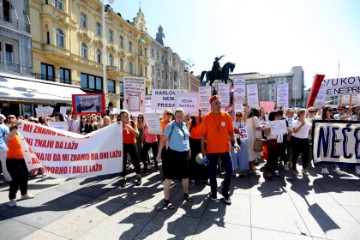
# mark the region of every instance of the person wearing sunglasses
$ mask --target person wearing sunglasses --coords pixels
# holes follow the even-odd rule
[[[138,137],[137,138],[137,147],[139,159],[140,162],[144,162],[147,161],[147,167],[151,168],[151,166],[150,162],[148,158],[146,159],[142,159],[142,150],[141,152],[142,147],[141,146],[143,142],[142,143],[142,139],[144,132],[144,116],[141,114],[140,113],[137,117],[137,125],[139,133]]]
[[[82,117],[81,115],[81,120],[79,126],[79,133],[83,135],[85,135],[94,131],[92,124],[90,124],[90,117],[86,117],[84,114]]]
[[[351,116],[346,113],[346,109],[344,104],[339,104],[337,109],[338,111],[338,113],[334,115],[334,119],[337,120],[350,120]]]

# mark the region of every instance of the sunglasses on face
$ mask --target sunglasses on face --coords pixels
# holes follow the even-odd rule
[[[344,110],[344,108],[338,108],[339,112],[341,110]]]
[[[242,117],[242,115],[236,115],[236,117]]]
[[[310,113],[314,113],[316,111],[307,111]]]
[[[333,112],[333,110],[332,109],[328,109],[329,112]]]

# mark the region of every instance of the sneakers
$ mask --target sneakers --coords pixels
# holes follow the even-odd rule
[[[323,167],[321,171],[322,174],[329,175],[329,171],[328,171],[327,167]]]
[[[9,204],[8,204],[10,208],[16,207],[16,201],[17,200],[14,199],[10,200]]]
[[[137,177],[136,181],[135,179],[135,184],[136,186],[140,186],[142,182],[140,177]]]
[[[30,194],[25,194],[21,196],[22,201],[23,200],[30,199],[34,198],[34,196]]]
[[[148,165],[147,168],[147,170],[151,170],[152,166],[150,165]]]
[[[121,188],[125,188],[126,184],[126,180],[124,179],[122,179],[120,183]]]
[[[355,172],[357,175],[360,175],[360,168],[356,167]]]
[[[337,167],[332,171],[339,175],[344,175],[346,174],[342,171],[341,171],[339,167]]]
[[[213,200],[217,200],[217,193],[211,193],[211,199]]]
[[[302,174],[308,176],[309,174],[307,170],[308,169],[302,169]]]
[[[222,196],[223,195],[224,202],[228,205],[232,204],[231,203],[231,199],[229,195],[230,194],[224,194],[223,192]]]
[[[284,165],[284,169],[285,171],[289,171],[290,169],[289,170],[289,166],[286,162]]]

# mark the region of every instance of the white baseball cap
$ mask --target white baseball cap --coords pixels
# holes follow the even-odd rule
[[[6,120],[6,117],[2,114],[0,114],[0,118],[3,118],[1,119]]]

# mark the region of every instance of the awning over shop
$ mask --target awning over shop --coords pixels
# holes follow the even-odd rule
[[[47,104],[66,103],[71,104],[72,98],[72,94],[86,94],[79,88],[81,87],[65,84],[52,82],[25,77],[10,74],[0,73],[0,101],[5,102],[28,103]]]

